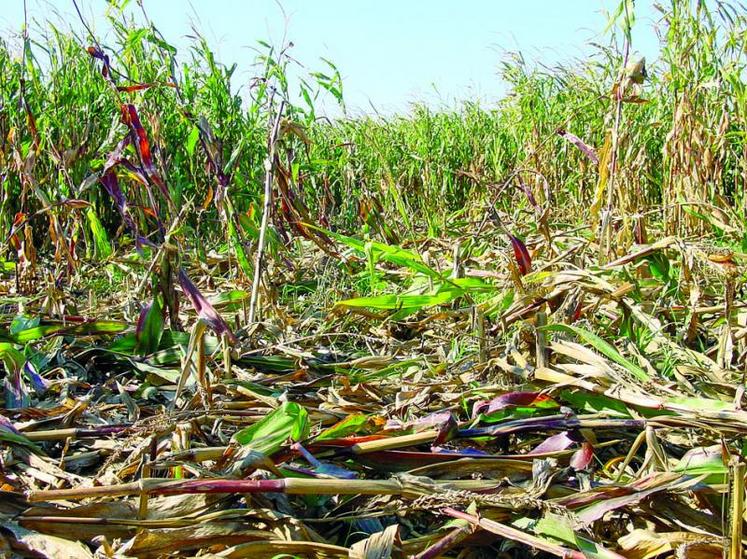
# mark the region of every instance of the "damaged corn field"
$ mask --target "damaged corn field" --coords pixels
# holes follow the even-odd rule
[[[638,22],[632,0],[620,2],[588,61],[547,69],[514,53],[500,68],[509,92],[495,107],[469,103],[447,111],[415,105],[407,116],[346,116],[343,79],[329,60],[296,62],[291,45],[258,44],[251,78],[237,75],[232,61],[220,61],[196,29],[187,48],[175,48],[149,17],[146,2],[109,2],[109,32],[99,35],[85,19],[54,23],[33,21],[0,45],[0,557],[64,558],[523,558],[741,558],[745,544],[747,313],[744,282],[747,251],[746,12],[739,2],[668,0],[658,6],[656,22]],[[634,26],[655,25],[661,50],[646,63],[632,42]],[[341,117],[329,120],[318,113],[321,103],[338,105]]]

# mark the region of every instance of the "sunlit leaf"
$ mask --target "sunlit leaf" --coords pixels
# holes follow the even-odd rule
[[[232,440],[240,445],[249,447],[268,456],[280,449],[285,442],[292,441],[299,441],[307,434],[307,428],[308,414],[302,406],[293,402],[285,402],[278,408],[256,423],[234,433]]]

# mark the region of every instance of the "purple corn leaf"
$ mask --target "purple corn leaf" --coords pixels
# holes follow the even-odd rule
[[[87,429],[83,428],[76,430],[76,438],[80,439],[85,438],[94,438],[96,439],[120,434],[130,428],[130,426],[125,424],[123,425],[111,425],[91,427]]]
[[[357,477],[354,472],[327,462],[321,462],[299,443],[294,443],[290,448],[300,453],[312,467],[312,474],[328,476],[344,479],[354,479]]]
[[[416,432],[429,429],[436,427],[441,427],[446,423],[454,419],[453,414],[448,411],[441,411],[437,412],[434,412],[414,421],[409,422],[408,426],[413,427]]]
[[[136,246],[139,251],[143,246],[147,246],[151,248],[157,248],[157,245],[145,237],[138,235],[136,238]]]
[[[139,156],[146,175],[150,180],[158,186],[162,194],[167,201],[171,202],[170,195],[163,180],[162,180],[155,167],[152,156],[150,144],[148,140],[147,134],[141,123],[135,106],[131,104],[124,104],[122,107],[122,122],[129,127]]]
[[[26,360],[22,353],[9,344],[3,344],[5,345],[0,352],[0,365],[2,365],[6,373],[4,382],[6,397],[6,408],[9,409],[28,407],[30,402],[22,374],[23,366]]]
[[[43,378],[36,370],[36,369],[32,363],[28,361],[26,361],[23,367],[23,371],[25,375],[33,385],[35,391],[41,393],[45,392],[48,388],[50,384],[50,382]]]
[[[123,159],[123,152],[126,148],[131,142],[131,138],[128,133],[117,145],[116,147],[109,155],[102,171],[102,174],[106,174],[112,168],[120,163]]]
[[[431,449],[433,453],[442,454],[450,454],[457,455],[460,457],[483,456],[491,456],[488,452],[477,449],[471,448],[467,448],[451,449],[438,446],[432,446]]]
[[[578,137],[570,133],[563,129],[559,129],[557,133],[575,146],[591,160],[595,165],[599,165],[599,158],[595,149],[591,147]]]
[[[576,470],[584,470],[588,468],[592,461],[594,456],[593,447],[588,441],[584,441],[581,446],[572,456],[570,462],[571,467]]]
[[[152,306],[152,302],[144,305],[139,315],[136,325],[136,329],[135,334],[138,341],[141,339],[145,326],[147,316]]]
[[[120,188],[116,174],[112,170],[108,170],[101,176],[100,180],[102,184],[112,198],[118,211],[124,222],[134,235],[138,247],[142,244],[153,246],[151,242],[141,236],[136,224],[130,215],[128,205],[125,197]]]
[[[91,46],[87,48],[87,52],[94,58],[98,59],[102,61],[102,67],[101,72],[103,76],[113,83],[113,79],[111,75],[111,71],[110,60],[108,56],[98,47]]]
[[[291,449],[300,453],[309,464],[316,468],[321,466],[321,462],[299,443],[295,443],[291,445]]]
[[[127,204],[124,195],[119,187],[116,175],[112,171],[108,171],[102,175],[100,180],[107,191],[114,201],[117,208],[124,218],[127,211]]]
[[[141,168],[133,164],[129,160],[122,158],[119,165],[126,170],[129,176],[144,186],[152,209],[143,208],[143,211],[154,218],[158,225],[159,229],[163,234],[164,231],[164,227],[160,217],[160,208],[157,200],[154,196],[151,187],[151,185],[146,176]]]
[[[475,403],[472,413],[472,417],[475,418],[481,413],[489,414],[511,407],[531,407],[554,408],[559,406],[553,399],[546,395],[539,392],[525,392],[517,391],[503,394],[489,401],[479,401]]]
[[[6,397],[6,409],[15,409],[28,407],[30,401],[19,369],[9,374],[4,381]]]
[[[549,437],[528,453],[529,455],[551,453],[557,452],[565,450],[574,444],[575,442],[571,437],[567,431],[565,431]]]
[[[146,186],[151,203],[155,204],[147,180],[139,169],[133,165],[122,156],[123,151],[131,142],[131,138],[129,134],[120,141],[114,151],[111,152],[105,164],[101,174],[101,181],[107,191],[114,200],[115,204],[125,223],[134,235],[137,248],[139,252],[143,246],[149,246],[154,247],[154,244],[140,234],[136,225],[129,213],[127,202],[119,186],[117,176],[112,170],[116,166],[120,165],[129,171],[134,177],[139,182]]]
[[[509,233],[508,235],[510,239],[519,271],[522,276],[531,272],[532,266],[531,258],[525,244],[519,239]]]
[[[231,341],[235,343],[237,340],[227,323],[224,321],[213,307],[205,298],[189,278],[182,268],[178,275],[179,283],[198,314],[199,318],[206,322],[218,335],[226,334]]]
[[[585,421],[575,417],[570,417],[563,415],[523,418],[485,427],[468,428],[459,430],[459,437],[464,438],[484,436],[504,436],[519,433],[576,430],[585,426]],[[621,429],[643,429],[647,425],[645,420],[621,418],[610,418],[602,420],[597,420],[594,428]]]
[[[22,435],[22,433],[16,429],[12,422],[4,416],[0,414],[0,430],[6,431],[16,435]]]

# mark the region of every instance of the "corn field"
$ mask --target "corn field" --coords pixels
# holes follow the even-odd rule
[[[29,23],[17,34],[0,39],[0,557],[401,558],[742,558],[745,545],[745,481],[747,474],[747,303],[744,290],[747,253],[747,8],[737,0],[664,0],[657,7],[658,59],[640,60],[632,40],[636,9],[633,0],[621,0],[591,58],[548,69],[516,52],[504,58],[500,70],[509,92],[497,105],[466,102],[447,110],[415,105],[402,115],[348,117],[342,76],[332,60],[300,67],[290,45],[259,42],[251,81],[238,79],[234,62],[218,60],[207,40],[195,30],[187,50],[172,46],[140,3],[109,1],[110,35],[98,37],[86,21]],[[338,105],[341,116],[331,119],[321,113],[322,101]]]

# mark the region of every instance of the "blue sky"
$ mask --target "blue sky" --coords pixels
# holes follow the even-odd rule
[[[604,10],[611,10],[620,0],[280,0],[143,0],[149,15],[170,43],[183,47],[193,24],[201,30],[224,63],[238,62],[237,86],[248,80],[256,42],[259,38],[279,45],[285,33],[294,44],[292,55],[310,69],[323,69],[318,57],[330,58],[342,72],[346,103],[352,113],[371,112],[371,104],[384,113],[405,111],[411,102],[422,101],[432,106],[451,105],[456,101],[478,98],[490,104],[506,91],[498,75],[498,64],[507,51],[521,50],[526,58],[550,66],[558,62],[569,63],[590,53],[589,41],[599,40],[607,22]],[[653,27],[658,18],[652,0],[638,0],[633,47],[650,61],[656,58],[657,42]],[[74,28],[80,28],[71,0],[27,0],[30,18],[60,20],[55,11]],[[0,29],[4,38],[20,30],[23,19],[23,0],[1,0]],[[104,37],[106,0],[78,0],[85,16]],[[136,1],[130,2],[130,10],[137,11]]]

